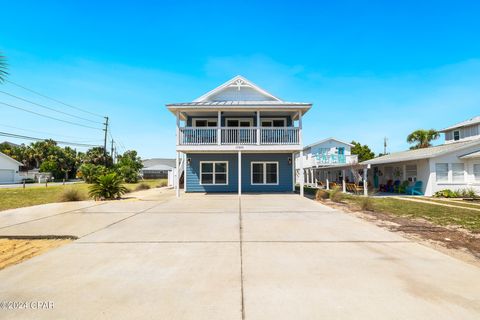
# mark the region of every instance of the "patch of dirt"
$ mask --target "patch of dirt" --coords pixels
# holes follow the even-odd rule
[[[329,206],[355,215],[363,219],[394,232],[401,232],[403,236],[410,239],[432,247],[438,250],[467,262],[480,266],[480,234],[471,232],[467,230],[457,227],[438,226],[426,220],[401,217],[382,212],[362,211],[346,203],[336,203],[329,201],[322,201],[322,203]]]
[[[0,270],[28,259],[41,254],[47,251],[71,242],[73,239],[31,239],[25,238],[21,239],[15,238],[0,238]]]

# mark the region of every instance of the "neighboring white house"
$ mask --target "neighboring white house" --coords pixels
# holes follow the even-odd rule
[[[144,179],[159,179],[168,178],[169,172],[173,172],[175,168],[175,159],[159,158],[155,158],[151,159],[147,159],[142,161],[144,167],[141,170],[141,174]]]
[[[318,181],[330,179],[330,181],[341,180],[344,172],[341,167],[352,165],[358,163],[358,155],[351,155],[351,150],[352,144],[331,137],[331,138],[324,139],[308,145],[303,150],[303,158],[298,153],[295,158],[296,164],[296,176],[297,182],[300,178],[300,159],[303,163],[305,184],[316,186]],[[353,181],[353,177],[351,172],[348,169],[345,173],[348,180]],[[336,168],[331,170],[325,170],[329,168]]]
[[[19,173],[21,168],[22,164],[14,159],[0,152],[0,184],[4,184],[15,183],[21,182],[22,178]]]
[[[370,186],[377,190],[384,186],[406,181],[411,185],[421,185],[421,191],[427,196],[432,196],[435,192],[445,189],[455,190],[466,189],[473,189],[480,194],[480,117],[476,117],[441,130],[445,135],[445,144],[426,148],[397,152],[359,163],[354,169],[361,171]],[[336,165],[328,170],[336,170],[345,169],[345,165]]]

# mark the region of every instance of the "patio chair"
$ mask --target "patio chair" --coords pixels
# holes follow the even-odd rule
[[[407,181],[403,181],[396,189],[396,191],[394,188],[394,192],[399,193],[405,193],[407,186],[408,188],[409,182],[409,181],[405,180]]]
[[[412,186],[406,187],[405,193],[409,195],[423,195],[422,188],[422,181],[416,181],[414,185]]]
[[[397,181],[394,181],[393,185],[391,185],[389,189],[388,188],[387,192],[396,192],[396,190],[400,185],[401,181],[400,183],[400,180],[395,180]]]

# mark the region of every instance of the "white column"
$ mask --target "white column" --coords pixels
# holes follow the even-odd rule
[[[220,145],[221,145],[221,111],[218,111],[217,116],[217,144]]]
[[[326,176],[326,190],[330,190],[329,181],[329,171],[327,171],[325,172]]]
[[[186,193],[187,189],[187,159],[187,155],[185,152],[183,159],[183,166],[184,182],[184,190]]]
[[[295,163],[296,165],[295,157],[295,153],[292,153],[292,164],[291,162],[292,170],[292,190],[294,193],[295,189],[296,178]]]
[[[364,181],[364,196],[368,196],[368,169],[370,168],[369,164],[366,168],[365,166],[363,179]]]
[[[260,126],[261,128],[260,116],[260,112],[261,111],[257,110],[257,130],[256,128],[257,136],[257,145],[260,145],[260,136],[261,132],[259,131],[261,131]]]
[[[180,145],[180,136],[179,132],[180,120],[180,115],[179,111],[176,111],[176,144],[179,145]]]
[[[175,180],[176,196],[178,199],[179,195],[179,179],[180,181],[179,172],[179,154],[180,153],[176,152],[176,160],[175,177],[174,176]]]
[[[318,169],[314,170],[316,169],[312,170],[313,172],[314,178],[314,182],[316,188],[318,185],[318,177],[317,179],[318,173]]]
[[[299,124],[299,143],[303,150],[303,145],[302,128],[302,113],[300,110],[298,114]]]
[[[402,165],[403,175],[403,181],[406,181],[407,180],[406,173],[406,165]]]
[[[238,195],[241,196],[242,186],[241,188],[242,182],[242,170],[241,151],[238,151]]]
[[[346,193],[346,179],[345,181],[346,170],[343,169],[342,172],[342,189],[343,193]]]
[[[310,183],[316,187],[315,182],[314,173],[313,169],[310,169]]]
[[[304,176],[303,159],[303,150],[300,151],[299,161],[299,165],[300,177],[299,176],[300,182],[300,194],[303,198],[304,194]]]

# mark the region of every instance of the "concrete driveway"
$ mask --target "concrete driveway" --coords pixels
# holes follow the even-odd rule
[[[141,199],[100,203],[91,202],[56,204],[0,212],[0,235],[75,235],[80,238],[72,243],[0,271],[0,298],[4,301],[52,301],[55,308],[47,310],[0,310],[0,318],[7,319],[315,319],[480,319],[480,269],[413,242],[357,218],[292,194],[262,195],[243,195],[241,201],[234,195],[185,195],[176,200],[171,191],[148,190]]]

